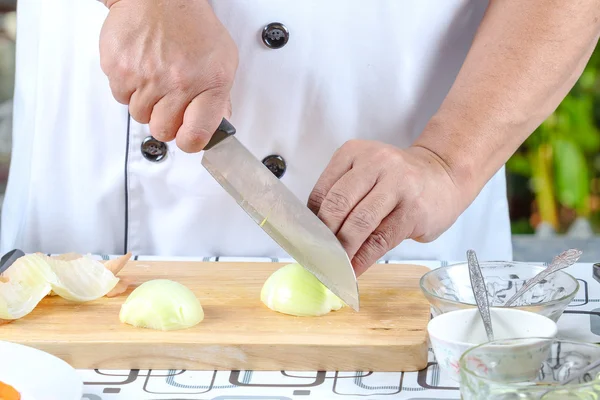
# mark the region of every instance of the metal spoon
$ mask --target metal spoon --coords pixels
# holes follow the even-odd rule
[[[600,360],[598,360],[585,367],[583,370],[568,378],[558,382],[556,386],[562,386],[566,385],[583,377],[588,374],[593,370],[600,366]],[[540,398],[542,398],[546,395],[554,391],[553,389],[540,393]],[[561,389],[554,389],[559,390]]]
[[[575,249],[569,249],[554,257],[549,266],[525,283],[526,284],[502,306],[507,307],[511,305],[521,296],[527,291],[549,275],[555,272],[573,265],[580,258],[582,251]]]
[[[564,380],[559,382],[560,385],[565,385],[579,379],[600,366],[600,360],[598,360],[585,367],[583,370],[576,374]]]
[[[487,336],[489,341],[494,340],[488,297],[484,279],[474,250],[467,250],[467,258],[471,283],[476,303],[483,321]]]

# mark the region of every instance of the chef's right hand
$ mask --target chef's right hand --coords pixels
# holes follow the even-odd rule
[[[166,142],[175,139],[178,147],[187,152],[197,152],[202,150],[223,119],[231,116],[230,91],[238,64],[237,48],[228,32],[217,18],[206,0],[173,0],[167,1],[129,0],[102,0],[110,10],[101,31],[100,42],[101,67],[108,77],[112,93],[118,102],[129,105],[130,115],[139,123],[148,124],[152,135],[157,139]]]

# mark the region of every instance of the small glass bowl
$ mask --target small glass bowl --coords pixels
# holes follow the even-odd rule
[[[465,351],[459,361],[461,382],[461,399],[466,400],[597,400],[600,396],[600,365],[583,376],[565,385],[560,385],[559,382],[573,378],[586,367],[600,360],[600,346],[595,344],[558,339],[540,338],[516,338],[488,342]],[[528,351],[521,350],[527,346]]]
[[[434,269],[422,276],[420,283],[421,289],[431,305],[433,316],[456,310],[476,307],[469,274],[467,262]],[[576,295],[579,289],[579,282],[571,275],[561,270],[550,275],[544,280],[530,289],[518,299],[510,307],[543,315],[557,322]],[[544,269],[543,265],[520,262],[489,261],[480,263],[482,274],[486,283],[490,307],[504,307],[503,304],[523,286],[526,281],[532,278]]]

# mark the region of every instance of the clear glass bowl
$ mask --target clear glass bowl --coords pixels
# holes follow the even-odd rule
[[[518,338],[493,341],[471,348],[464,353],[459,361],[461,381],[461,399],[467,400],[597,400],[600,396],[600,365],[583,376],[565,385],[558,385],[560,381],[572,378],[589,365],[600,360],[600,346],[595,344],[557,339],[539,338]],[[529,351],[522,351],[525,346]]]
[[[431,305],[434,317],[444,313],[456,310],[476,307],[469,274],[467,262],[434,269],[424,275],[420,281],[421,289]],[[579,289],[579,282],[571,275],[563,271],[557,271],[522,295],[511,307],[540,314],[545,316],[557,322],[566,308],[574,298]],[[490,261],[488,262],[479,262],[488,292],[488,300],[491,307],[502,307],[505,302],[521,288],[526,281],[532,278],[544,269],[543,265],[520,262],[511,262]]]

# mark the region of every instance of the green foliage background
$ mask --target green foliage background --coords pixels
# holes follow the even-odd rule
[[[576,218],[588,220],[596,234],[600,233],[600,45],[595,51],[583,74],[569,94],[550,117],[535,131],[507,163],[507,175],[513,234],[532,233],[541,222],[551,225],[559,233],[566,233]]]

